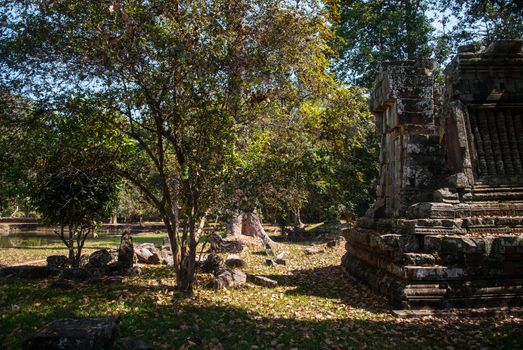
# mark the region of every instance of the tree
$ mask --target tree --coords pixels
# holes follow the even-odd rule
[[[38,138],[32,137],[30,130],[39,127],[40,122],[31,116],[31,104],[29,100],[12,94],[4,90],[0,95],[0,216],[8,216],[27,215],[31,209],[28,193],[32,166],[36,163],[38,150],[43,149]]]
[[[245,144],[245,150],[240,160],[241,168],[241,175],[228,182],[226,187],[228,203],[224,207],[234,209],[232,217],[238,211],[251,211],[256,207],[274,221],[300,226],[302,213],[307,221],[318,221],[343,216],[361,215],[373,200],[375,185],[374,180],[377,175],[377,155],[378,145],[372,116],[368,111],[366,98],[362,89],[334,86],[321,98],[303,101],[293,113],[293,117],[268,126],[261,124],[256,125],[257,130],[249,133],[250,139]]]
[[[44,116],[47,128],[34,131],[47,140],[46,144],[47,148],[35,170],[36,174],[33,183],[31,198],[46,224],[60,226],[59,231],[55,231],[69,251],[69,263],[74,267],[79,267],[81,254],[86,238],[93,234],[99,224],[113,213],[117,204],[120,180],[113,172],[113,136],[97,121],[93,109],[80,102],[67,103],[64,112]]]
[[[370,88],[378,68],[382,61],[390,60],[413,59],[420,57],[429,57],[432,53],[432,34],[434,29],[426,13],[429,6],[429,1],[421,0],[359,0],[352,1],[344,0],[339,2],[339,20],[337,28],[337,33],[342,40],[337,43],[340,50],[340,58],[336,68],[338,76],[348,83]]]
[[[240,137],[248,138],[249,126],[260,122],[268,124],[275,119],[286,119],[301,101],[314,98],[334,81],[326,69],[329,33],[320,2],[312,0],[293,3],[282,0],[249,0],[124,1],[19,1],[2,1],[4,28],[0,53],[5,66],[13,73],[4,77],[14,87],[23,86],[53,109],[53,99],[60,95],[81,95],[97,101],[99,117],[134,141],[128,144],[127,159],[121,162],[118,172],[139,189],[158,210],[165,224],[171,243],[178,288],[189,293],[192,289],[197,241],[208,213],[223,195],[222,186],[237,173],[238,154],[242,152],[237,142]],[[43,89],[42,81],[52,85],[53,89]]]
[[[497,39],[516,39],[521,38],[523,31],[523,6],[521,2],[516,0],[443,0],[435,3],[436,9],[446,14],[444,20],[448,21],[448,17],[454,17],[454,24],[446,35],[448,36],[450,45],[457,46],[466,43],[476,43],[480,45],[487,45],[491,42]]]

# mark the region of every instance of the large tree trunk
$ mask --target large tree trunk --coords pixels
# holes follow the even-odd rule
[[[175,264],[175,268],[177,279],[177,289],[181,292],[191,295],[193,291],[193,285],[195,272],[197,248],[199,237],[202,233],[205,225],[207,213],[199,219],[198,225],[196,225],[196,221],[194,217],[185,219],[188,220],[188,225],[183,229],[187,231],[182,232],[182,240],[187,239],[186,243],[179,247],[180,251],[179,264]],[[173,260],[175,258],[173,253]]]
[[[226,229],[227,235],[238,236],[242,234],[242,228],[243,214],[238,212],[235,212],[232,217],[228,220]]]
[[[242,215],[243,218],[242,223],[242,234],[247,236],[256,237],[260,238],[265,244],[270,244],[274,243],[269,237],[265,231],[263,227],[260,219],[256,212],[248,213],[244,212]]]

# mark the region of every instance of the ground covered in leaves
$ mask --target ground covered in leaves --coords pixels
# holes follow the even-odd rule
[[[360,283],[343,276],[339,263],[344,250],[343,244],[320,254],[308,256],[303,253],[303,248],[312,242],[284,242],[278,244],[276,250],[288,252],[288,266],[265,266],[266,257],[260,247],[252,247],[241,255],[248,263],[246,272],[265,276],[278,281],[279,287],[269,288],[249,284],[237,289],[214,291],[207,286],[212,276],[198,273],[194,296],[187,298],[174,292],[174,275],[169,267],[155,266],[143,266],[143,275],[128,277],[123,285],[78,287],[71,291],[51,289],[47,280],[34,281],[0,277],[0,349],[18,349],[24,337],[51,320],[68,317],[102,317],[113,316],[121,318],[121,334],[142,336],[153,342],[158,349],[377,349],[511,349],[520,348],[523,343],[523,319],[507,316],[499,318],[433,317],[402,319],[394,316],[383,299],[376,296]],[[57,245],[38,250],[10,249],[0,250],[0,263],[37,259],[49,254],[64,253]],[[116,246],[117,240],[108,239],[89,243],[89,249]],[[140,241],[159,241],[159,235],[140,237]]]

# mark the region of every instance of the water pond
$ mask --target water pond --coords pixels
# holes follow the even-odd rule
[[[51,246],[62,245],[63,244],[59,237],[50,232],[26,231],[20,231],[15,233],[11,233],[7,236],[0,236],[0,248],[25,248]],[[86,244],[92,247],[96,247],[101,248],[106,247],[117,246],[120,241],[120,234],[114,234],[100,233],[95,237],[88,237]],[[141,243],[148,242],[157,244],[161,244],[163,237],[166,235],[161,233],[144,232],[144,233],[133,234],[133,240],[137,243]]]

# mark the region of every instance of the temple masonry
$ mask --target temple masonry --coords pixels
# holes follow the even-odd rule
[[[496,41],[480,53],[471,46],[461,47],[457,55],[445,70],[446,84],[442,89],[434,85],[433,62],[426,60],[391,62],[383,64],[371,94],[370,107],[381,135],[380,176],[377,192],[377,201],[347,234],[347,252],[341,261],[345,270],[387,297],[396,308],[510,306],[523,304],[523,40]]]

